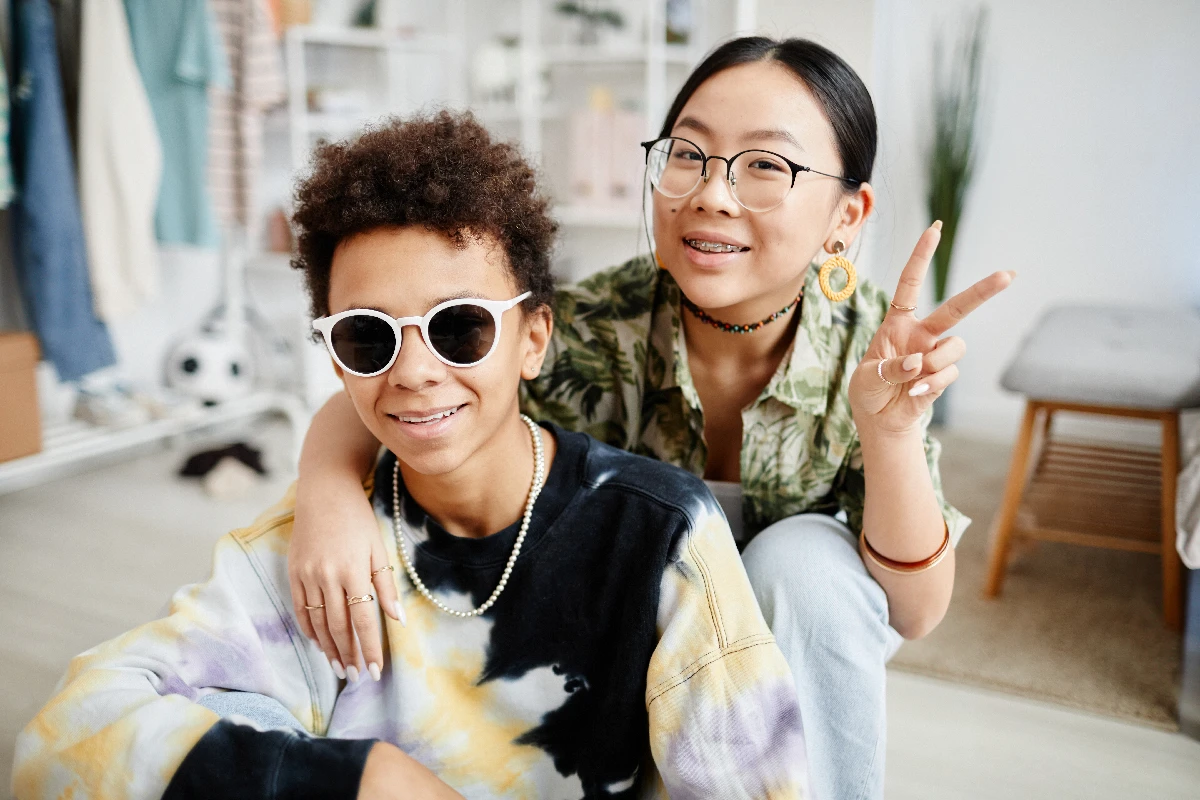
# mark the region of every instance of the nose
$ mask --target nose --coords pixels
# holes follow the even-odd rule
[[[414,391],[418,391],[436,385],[445,379],[448,367],[432,353],[422,338],[418,326],[404,326],[402,333],[401,347],[391,368],[388,373],[388,381],[390,385]]]
[[[739,216],[742,209],[732,194],[732,188],[729,182],[729,164],[723,158],[709,155],[706,159],[705,176],[689,202],[693,210],[705,210],[734,217]]]

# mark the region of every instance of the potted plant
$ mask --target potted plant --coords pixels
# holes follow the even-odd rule
[[[945,38],[939,34],[934,43],[932,94],[932,135],[926,158],[928,186],[927,203],[929,219],[941,219],[943,224],[941,240],[932,261],[934,301],[939,304],[946,299],[958,226],[962,216],[966,197],[972,181],[979,148],[979,118],[987,11],[981,6],[964,26],[948,56]],[[934,424],[945,424],[946,405],[944,396],[934,407]]]
[[[600,43],[601,31],[606,28],[619,31],[624,25],[624,19],[620,12],[603,6],[593,0],[582,0],[578,2],[563,1],[557,4],[555,9],[561,16],[578,19],[580,26],[577,43],[586,46],[595,46]]]

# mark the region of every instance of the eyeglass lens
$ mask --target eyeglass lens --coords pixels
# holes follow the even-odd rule
[[[429,320],[428,327],[429,344],[440,356],[454,365],[467,366],[480,361],[491,351],[496,335],[496,321],[489,310],[473,304],[460,304],[442,309]],[[369,375],[381,372],[388,364],[399,347],[392,325],[380,318],[364,314],[356,314],[343,318],[334,324],[330,332],[330,344],[343,366],[352,372],[361,375]]]
[[[792,186],[793,175],[790,165],[779,156],[768,151],[752,150],[738,155],[729,167],[730,188],[736,200],[745,208],[752,211],[768,211],[781,204]],[[705,167],[705,155],[692,144],[684,140],[667,138],[658,141],[651,147],[647,162],[648,173],[653,187],[667,197],[682,198],[694,191],[701,181]],[[720,170],[721,165],[717,162],[709,170]]]

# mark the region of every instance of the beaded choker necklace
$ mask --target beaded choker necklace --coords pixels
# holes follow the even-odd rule
[[[726,332],[742,334],[751,333],[774,321],[788,312],[799,304],[803,296],[803,289],[791,303],[763,320],[747,324],[733,324],[721,321],[712,317],[685,296],[682,296],[682,303],[697,319],[718,329]]]

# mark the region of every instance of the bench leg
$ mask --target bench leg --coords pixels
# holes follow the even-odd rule
[[[1162,546],[1162,579],[1164,622],[1170,630],[1181,631],[1183,603],[1182,565],[1176,549],[1175,511],[1177,478],[1179,470],[1179,428],[1177,412],[1168,412],[1162,416],[1162,436],[1161,483],[1162,491],[1161,504]]]
[[[1028,400],[1017,441],[1014,447],[1002,503],[994,529],[987,579],[984,592],[986,597],[997,597],[1001,592],[1006,571],[1012,532],[1026,481],[1028,464],[1039,405],[1036,401]]]

